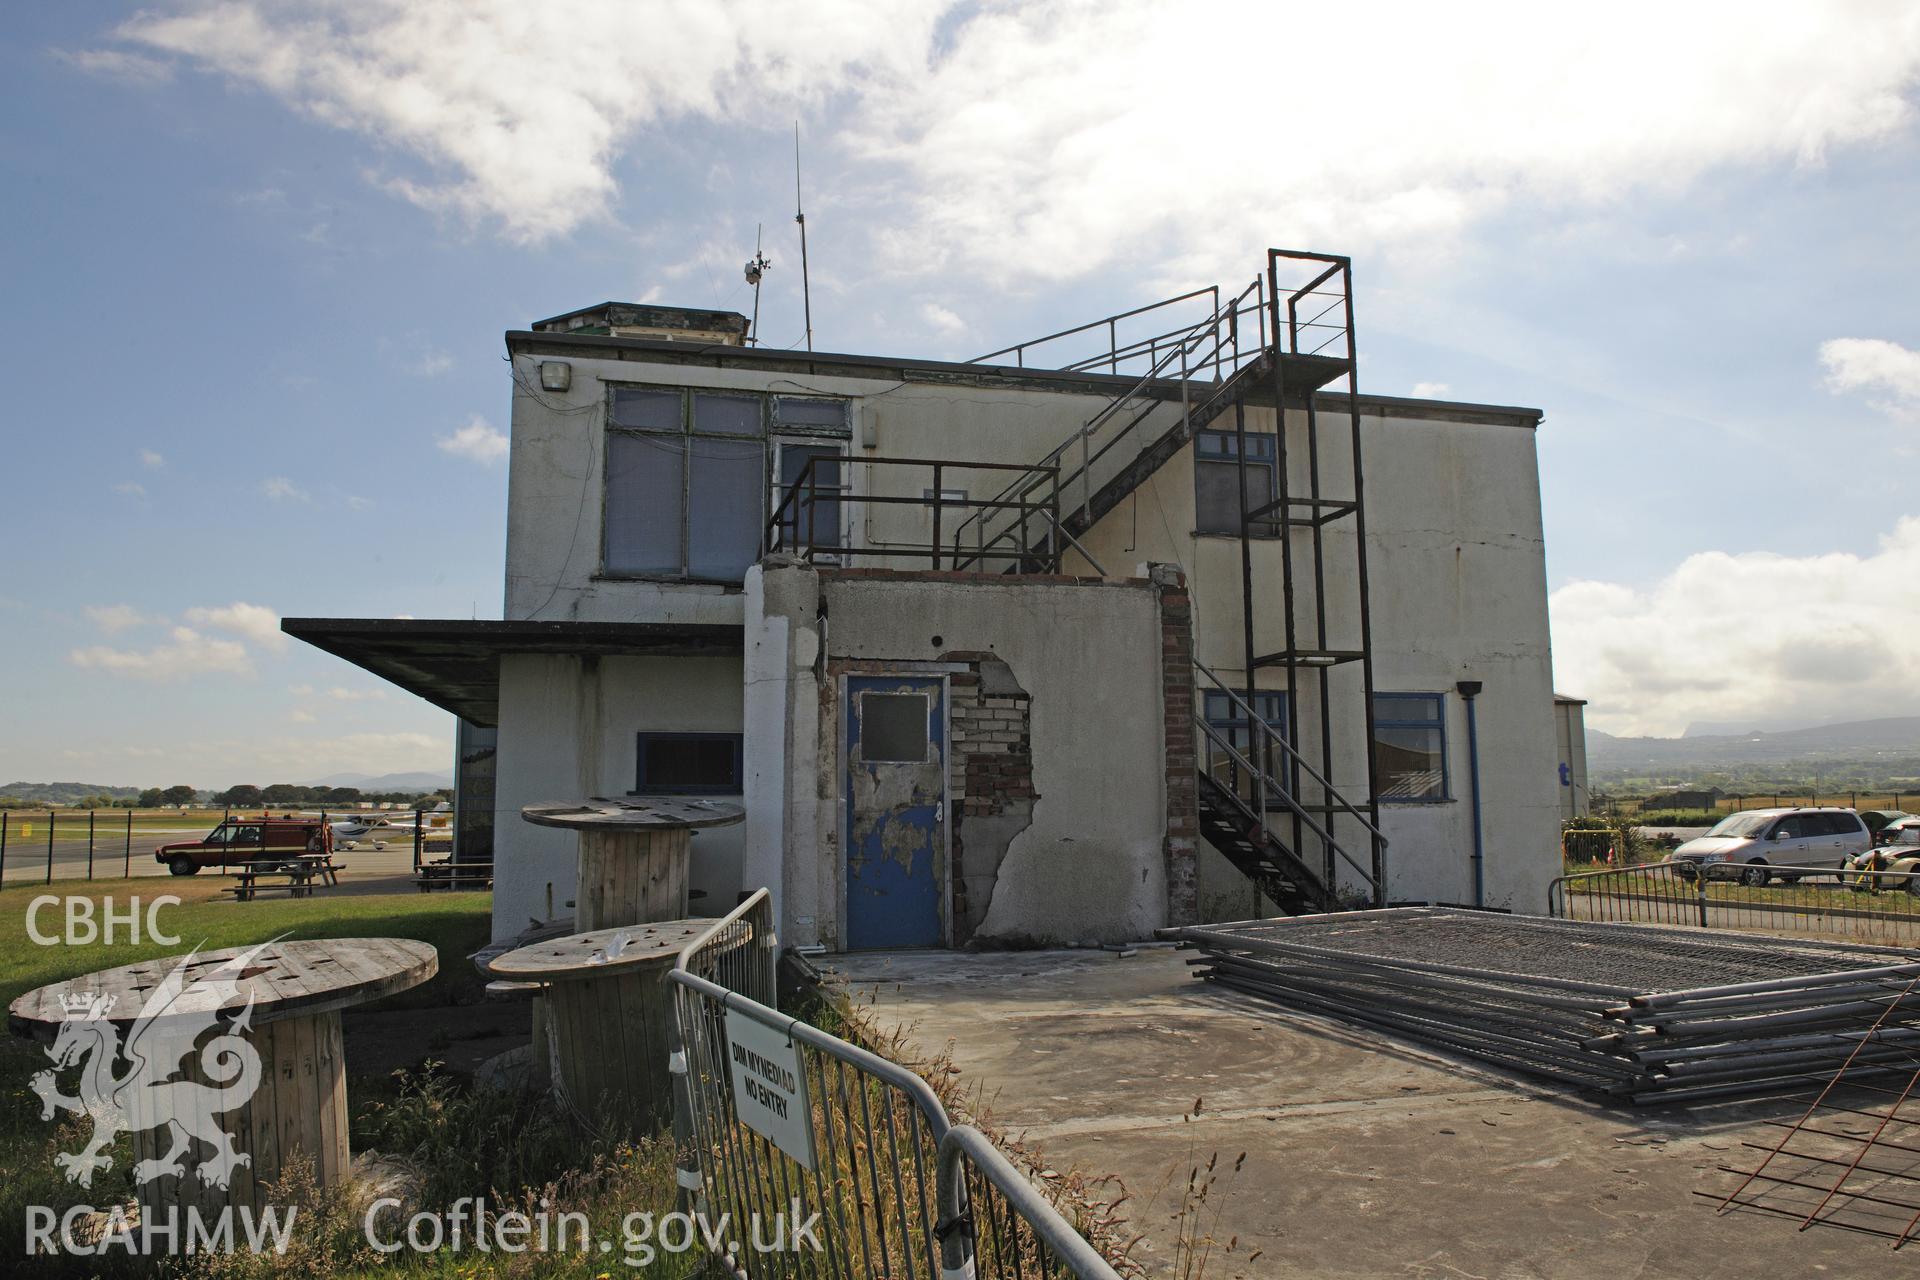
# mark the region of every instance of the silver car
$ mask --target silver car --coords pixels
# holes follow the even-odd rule
[[[1872,847],[1872,838],[1862,819],[1851,809],[1830,808],[1756,809],[1730,815],[1702,836],[1680,845],[1665,859],[1682,875],[1697,874],[1710,865],[1738,865],[1741,884],[1763,886],[1776,874],[1783,880],[1799,880],[1798,869],[1838,873],[1852,857]]]

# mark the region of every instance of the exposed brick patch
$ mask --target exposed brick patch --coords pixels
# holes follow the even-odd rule
[[[1163,742],[1166,788],[1166,831],[1163,843],[1167,888],[1167,918],[1170,925],[1193,924],[1198,918],[1197,853],[1198,819],[1195,748],[1192,725],[1194,690],[1191,602],[1184,576],[1175,566],[1154,565],[1150,576],[1158,589],[1162,636]]]
[[[953,653],[942,655],[945,660],[970,660],[973,682],[964,686],[950,681],[949,731],[951,742],[949,764],[954,933],[957,946],[966,944],[987,914],[991,891],[975,895],[976,881],[989,885],[1007,848],[1002,840],[968,851],[969,822],[1000,818],[1029,819],[1036,796],[1034,791],[1030,723],[1031,698],[1024,692],[1010,692],[1011,674],[991,653]],[[982,680],[979,669],[986,663],[998,664],[997,679]]]
[[[975,834],[982,820],[1009,819],[1023,827],[1038,797],[1034,791],[1030,722],[1031,697],[1016,685],[1011,670],[991,651],[954,650],[940,654],[939,662],[966,665],[965,669],[948,672],[948,866],[955,945],[965,945],[985,919],[999,863],[1012,836],[1001,823],[987,835],[976,834],[973,849],[968,849],[968,818],[975,819]],[[912,676],[894,659],[828,658],[820,685],[822,759],[835,759],[841,726],[837,692],[838,676],[872,674]],[[822,770],[820,798],[824,804],[844,805],[843,780],[835,770]],[[829,848],[829,855],[838,860],[838,848]]]

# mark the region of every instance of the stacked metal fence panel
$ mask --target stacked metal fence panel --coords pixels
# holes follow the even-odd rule
[[[1438,908],[1405,908],[1182,928],[1168,934],[1197,949],[1199,976],[1294,1008],[1360,1024],[1517,1071],[1642,1103],[1691,1100],[1803,1086],[1851,1060],[1858,1069],[1911,1070],[1920,1063],[1920,999],[1906,990],[1920,970],[1920,958],[1910,951],[1623,924],[1599,924]]]

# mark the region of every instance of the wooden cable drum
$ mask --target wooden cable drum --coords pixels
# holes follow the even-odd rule
[[[530,944],[492,960],[487,967],[496,979],[542,983],[546,1032],[552,1050],[554,1085],[564,1104],[590,1126],[608,1122],[635,1137],[651,1133],[669,1120],[671,1113],[671,993],[666,978],[683,948],[713,927],[711,919],[682,919],[587,932]]]

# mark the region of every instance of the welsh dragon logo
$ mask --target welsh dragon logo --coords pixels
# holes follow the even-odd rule
[[[48,1052],[55,1066],[35,1074],[30,1085],[41,1100],[43,1121],[62,1111],[88,1116],[94,1123],[90,1141],[80,1153],[60,1153],[55,1160],[70,1181],[89,1187],[94,1174],[112,1166],[107,1150],[120,1133],[167,1127],[171,1148],[159,1158],[138,1161],[132,1172],[139,1185],[162,1176],[183,1174],[194,1139],[213,1149],[198,1165],[198,1175],[206,1185],[226,1188],[236,1168],[251,1162],[214,1118],[248,1103],[262,1081],[262,1066],[257,1050],[243,1036],[251,1026],[252,994],[235,1017],[223,1025],[219,1010],[241,996],[239,982],[265,943],[209,967],[195,952],[183,958],[146,997],[123,1042],[117,1025],[108,1019],[115,999],[88,992],[61,997],[65,1017]],[[205,1031],[222,1029],[198,1050],[199,1073],[207,1082],[172,1079]],[[59,1093],[56,1072],[81,1064],[77,1094]]]

